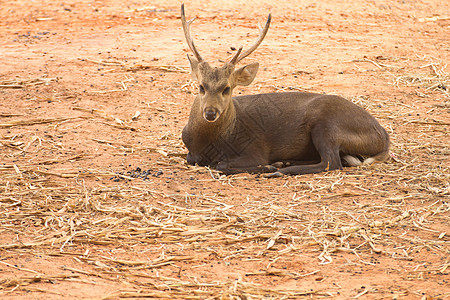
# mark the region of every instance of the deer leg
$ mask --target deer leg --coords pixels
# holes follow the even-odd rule
[[[195,165],[196,161],[195,160],[192,156],[190,152],[189,152],[186,157],[187,163],[190,165]]]
[[[320,156],[320,163],[309,164],[295,165],[287,167],[282,168],[275,172],[266,176],[267,177],[279,177],[283,175],[296,175],[318,173],[331,170],[343,169],[342,163],[340,158],[339,149],[338,145],[334,142],[333,138],[326,138],[330,136],[323,130],[317,129],[312,132],[313,139],[312,137],[313,143]]]
[[[271,165],[262,165],[239,167],[226,162],[221,162],[217,165],[216,170],[217,170],[225,174],[225,175],[229,175],[241,173],[269,173],[274,172],[278,169],[277,168]]]

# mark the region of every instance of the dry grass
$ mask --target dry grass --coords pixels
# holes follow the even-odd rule
[[[0,81],[0,89],[10,89],[8,88],[16,89],[25,88],[23,87],[30,86],[39,85],[43,84],[47,85],[51,83],[53,81],[57,81],[57,78],[52,78],[38,77],[40,78],[28,79],[23,79],[17,78],[8,80],[4,80]]]
[[[80,61],[84,61],[94,63],[98,65],[104,66],[119,67],[126,71],[149,70],[157,70],[161,71],[170,72],[189,73],[190,71],[188,68],[179,66],[161,65],[152,65],[148,64],[134,63],[124,62],[120,60],[111,59],[99,60],[99,61],[86,58],[79,58]],[[111,69],[108,71],[113,71],[116,69]]]
[[[442,92],[447,98],[450,98],[450,76],[444,71],[448,66],[441,63],[432,61],[418,68],[421,73],[412,73],[399,76],[395,78],[394,85],[400,85],[413,86],[422,88],[426,91],[422,93],[417,94],[422,97],[427,97],[427,91],[433,90]],[[428,74],[423,73],[424,70],[428,70]]]
[[[84,285],[100,279],[113,287],[104,299],[128,298],[203,299],[284,299],[337,296],[336,290],[275,288],[254,282],[253,278],[270,276],[282,280],[315,277],[317,282],[326,275],[321,266],[335,263],[337,253],[349,254],[354,264],[373,266],[379,258],[388,263],[410,261],[414,266],[396,270],[404,278],[422,278],[426,276],[448,276],[450,265],[450,204],[450,172],[447,122],[413,118],[409,115],[416,107],[390,100],[372,100],[357,96],[354,101],[372,111],[386,126],[392,138],[392,159],[387,163],[315,175],[268,180],[245,174],[226,177],[206,168],[187,167],[183,162],[179,137],[167,134],[165,146],[151,147],[94,139],[96,143],[109,145],[113,149],[158,153],[158,164],[165,171],[182,168],[185,178],[192,174],[196,184],[220,187],[225,193],[191,192],[170,192],[147,182],[109,170],[70,168],[63,163],[90,158],[82,155],[64,155],[32,161],[37,152],[63,147],[37,137],[27,143],[14,136],[3,136],[0,141],[9,157],[22,158],[14,163],[0,164],[0,236],[5,237],[0,244],[1,256],[10,258],[20,255],[68,258],[79,267],[59,266],[56,275],[3,262],[2,269],[18,271],[25,275],[0,278],[0,295],[7,296],[19,291],[40,292],[52,295],[52,290],[33,287],[36,283],[59,283],[72,280]],[[20,128],[37,125],[44,126],[71,120],[106,120],[115,129],[139,130],[130,125],[132,120],[123,121],[100,110],[75,106],[72,110],[90,115],[85,118],[22,119],[1,123],[0,128]],[[438,92],[448,96],[448,76],[435,63],[422,67],[431,69],[435,75],[409,76],[407,71],[397,68],[395,86],[421,86],[427,93]],[[242,271],[242,276],[234,280],[216,276],[211,280],[192,275],[192,269],[219,262],[227,264],[235,262],[261,261],[266,269]],[[277,261],[293,261],[302,256],[314,259],[318,268],[303,271],[273,267]],[[432,261],[416,261],[416,254],[425,249],[437,257]],[[354,298],[369,294],[394,292],[369,287],[358,292]],[[121,62],[102,61],[96,63],[133,69]],[[114,175],[130,181],[114,184],[106,180]],[[233,195],[234,186],[242,190],[250,186],[248,195]],[[21,86],[33,83],[7,81],[2,85]],[[400,295],[410,296],[416,291],[412,288],[405,291],[394,291]],[[178,68],[162,66],[157,68],[180,72]],[[408,135],[398,132],[398,128],[412,133]],[[379,68],[387,67],[370,59]],[[134,259],[145,254],[146,259]],[[446,106],[434,108],[445,111]],[[111,252],[121,248],[123,252]]]
[[[32,283],[74,280],[81,275],[113,282],[128,282],[131,288],[114,290],[104,299],[140,297],[196,299],[215,298],[301,298],[306,295],[327,296],[334,294],[329,290],[304,290],[274,289],[250,282],[253,276],[270,276],[295,279],[315,275],[318,271],[304,272],[268,267],[265,271],[246,272],[246,277],[236,281],[218,280],[207,282],[196,279],[181,279],[185,263],[197,265],[207,263],[211,256],[221,261],[249,259],[274,261],[281,259],[289,260],[299,255],[314,253],[319,264],[333,264],[333,256],[340,252],[353,254],[359,263],[370,265],[373,254],[395,260],[414,261],[415,251],[426,248],[444,258],[450,255],[448,230],[450,183],[450,168],[431,162],[415,163],[401,151],[412,151],[414,144],[397,144],[394,150],[396,159],[387,164],[344,172],[332,172],[301,180],[287,179],[282,193],[253,197],[244,203],[237,204],[219,195],[178,193],[170,194],[153,188],[141,180],[135,178],[128,184],[88,188],[80,181],[84,177],[112,176],[113,172],[92,171],[81,173],[68,170],[57,177],[76,177],[80,184],[69,184],[59,180],[49,172],[41,172],[33,165],[4,165],[0,167],[1,236],[21,236],[21,238],[0,244],[0,250],[7,256],[26,253],[43,256],[68,256],[85,268],[61,267],[59,276],[44,274],[36,270],[21,269],[31,275],[1,279],[0,284],[4,295],[16,290],[33,291]],[[85,245],[120,248],[138,252],[163,246],[163,251],[152,260],[132,260],[81,251]],[[246,175],[227,177],[212,172],[211,181],[231,186],[253,181],[255,177]],[[418,264],[411,273],[447,274],[450,264],[448,260],[439,264],[429,265]],[[422,149],[429,153],[442,153],[441,146],[427,145]],[[353,209],[347,209],[339,205],[344,198]],[[380,199],[375,206],[365,199]],[[5,268],[19,268],[4,262]],[[363,178],[371,178],[370,187],[366,182]],[[364,290],[366,294],[377,290]]]

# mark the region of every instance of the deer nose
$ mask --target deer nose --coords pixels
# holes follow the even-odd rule
[[[216,120],[218,116],[218,113],[216,109],[215,108],[207,107],[209,108],[205,108],[204,113],[204,117],[208,122],[212,122]]]

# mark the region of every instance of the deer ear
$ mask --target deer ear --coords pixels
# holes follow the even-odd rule
[[[247,86],[248,85],[253,81],[257,73],[259,67],[259,63],[255,61],[255,63],[250,64],[243,67],[235,71],[234,74],[235,85]]]
[[[192,71],[191,74],[192,78],[197,81],[198,75],[197,77],[198,69],[198,64],[199,64],[198,60],[193,57],[190,57],[188,54],[187,56],[190,63],[191,71]]]

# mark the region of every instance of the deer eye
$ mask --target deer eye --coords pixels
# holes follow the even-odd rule
[[[201,84],[199,87],[199,90],[200,94],[203,94],[201,95],[205,94],[205,90],[203,86]]]
[[[229,94],[230,92],[230,87],[226,87],[223,91],[222,94],[225,95]]]

